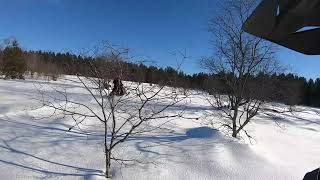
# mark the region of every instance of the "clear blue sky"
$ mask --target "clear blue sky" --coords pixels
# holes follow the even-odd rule
[[[161,66],[176,65],[175,57],[170,53],[176,50],[185,50],[191,58],[185,62],[183,67],[185,72],[192,73],[201,71],[197,62],[203,56],[207,56],[211,54],[209,40],[210,36],[207,32],[207,23],[209,18],[212,17],[215,10],[216,0],[0,0],[0,39],[2,39],[13,36],[17,38],[25,49],[79,52],[80,49],[91,47],[105,39],[119,45],[126,46],[132,49],[134,54],[148,57],[157,62]],[[293,52],[284,48],[280,48],[279,59],[286,65],[290,67],[293,72],[311,78],[320,77],[320,56],[308,56]]]

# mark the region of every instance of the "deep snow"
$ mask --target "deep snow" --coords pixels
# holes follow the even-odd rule
[[[251,144],[246,140],[235,140],[216,130],[205,126],[203,118],[198,120],[184,119],[176,119],[161,129],[154,132],[138,136],[133,136],[116,152],[126,157],[139,159],[146,163],[138,163],[124,167],[114,163],[113,174],[113,179],[131,179],[135,180],[172,179],[206,179],[287,180],[302,179],[305,173],[320,166],[320,109],[305,107],[298,107],[302,112],[279,114],[268,112],[261,112],[247,128],[255,140]],[[54,82],[28,80],[24,81],[16,80],[0,80],[0,179],[8,180],[13,179],[104,179],[101,175],[104,168],[103,161],[104,157],[102,148],[103,128],[99,122],[90,122],[86,132],[74,130],[68,133],[68,128],[72,126],[73,120],[59,116],[47,117],[51,110],[47,108],[40,108],[39,101],[35,100],[38,94],[34,85],[39,84],[53,86],[61,84],[83,101],[90,101],[85,98],[85,92],[78,85],[71,82],[61,80]],[[188,101],[185,117],[203,117],[204,113],[210,111],[210,107],[202,95],[194,94]],[[218,121],[220,116],[212,116],[213,121]],[[282,129],[275,124],[274,119],[281,124]]]

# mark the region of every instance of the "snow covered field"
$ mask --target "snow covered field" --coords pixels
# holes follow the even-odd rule
[[[247,128],[255,139],[252,143],[242,140],[235,140],[216,130],[206,127],[201,119],[197,120],[185,119],[177,119],[166,125],[160,130],[139,136],[133,135],[122,147],[117,153],[122,154],[127,157],[139,158],[151,163],[136,164],[120,168],[118,164],[114,163],[113,179],[152,180],[167,180],[171,179],[192,180],[196,179],[203,180],[221,179],[236,180],[301,180],[305,173],[320,166],[320,109],[304,107],[298,107],[305,111],[299,112],[282,114],[266,113],[260,113]],[[68,129],[74,121],[59,116],[55,117],[39,118],[51,111],[47,108],[40,108],[39,102],[34,99],[38,94],[32,80],[4,80],[0,79],[0,179],[6,180],[15,179],[104,179],[101,175],[104,168],[104,158],[102,146],[103,128],[99,122],[89,125],[87,133],[75,130],[68,133]],[[210,110],[210,106],[201,95],[193,95],[189,101],[185,116],[192,117],[201,117],[204,112]],[[63,85],[70,91],[76,93],[82,101],[86,101],[83,90],[75,84],[69,83]],[[61,80],[54,82],[38,81],[37,84],[64,84]],[[281,123],[281,128],[274,123],[274,119]],[[218,120],[218,116],[211,118]]]

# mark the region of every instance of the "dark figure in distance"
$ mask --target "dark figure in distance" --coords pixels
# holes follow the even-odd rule
[[[111,94],[112,95],[121,96],[125,95],[126,92],[122,82],[120,79],[121,78],[116,78],[113,80],[113,84],[114,84]]]

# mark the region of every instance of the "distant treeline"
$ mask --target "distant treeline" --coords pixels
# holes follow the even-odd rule
[[[25,51],[20,48],[17,41],[12,41],[0,50],[0,73],[6,78],[18,78],[23,79],[25,74],[33,75],[44,75],[50,77],[54,80],[61,74],[76,75],[76,74],[87,75],[91,75],[90,65],[94,65],[99,71],[105,71],[114,67],[113,61],[105,61],[106,57],[97,57],[93,58],[76,55],[69,53],[61,53],[38,51]],[[161,68],[153,66],[148,66],[142,63],[133,63],[124,61],[120,66],[124,68],[127,75],[123,76],[121,80],[136,81],[155,84],[162,84],[179,87],[202,90],[211,93],[217,93],[228,94],[228,90],[222,78],[222,73],[215,74],[199,73],[191,75],[185,73],[177,70],[171,67]],[[272,94],[271,98],[265,100],[279,102],[293,105],[297,104],[311,106],[320,107],[320,79],[313,80],[291,74],[278,74],[268,75],[261,74],[253,76],[247,78],[256,83],[267,83],[266,89]],[[110,79],[115,78],[110,72]],[[256,91],[262,91],[265,89],[256,89]],[[264,98],[260,96],[257,98]]]

